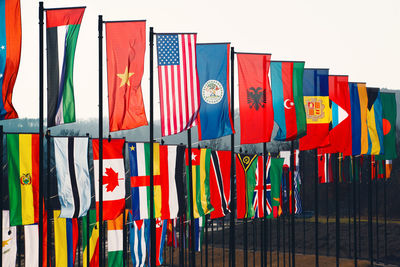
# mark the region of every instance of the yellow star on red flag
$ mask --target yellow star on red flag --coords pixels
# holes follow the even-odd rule
[[[129,80],[132,75],[134,75],[134,73],[128,72],[128,67],[126,67],[125,72],[120,74],[117,74],[117,75],[121,80],[121,82],[120,87],[124,86],[126,83],[129,87],[130,86],[130,82]]]

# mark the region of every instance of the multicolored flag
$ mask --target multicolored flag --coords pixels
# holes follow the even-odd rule
[[[294,156],[293,154],[294,162],[294,192],[295,214],[299,214],[303,211],[302,210],[300,195],[300,189],[301,181],[300,177],[299,154],[299,150],[294,150]],[[293,195],[292,190],[292,184],[291,161],[291,152],[289,151],[280,151],[280,157],[284,159],[283,168],[288,170],[289,174],[288,176],[289,178],[288,187],[287,191],[289,192],[288,200],[289,204],[289,210],[291,214],[292,212],[292,199]]]
[[[103,220],[113,220],[119,216],[123,211],[125,207],[125,170],[123,152],[123,148],[125,143],[125,139],[112,139],[110,140],[103,140],[103,183],[101,187],[103,191]],[[93,153],[93,159],[95,182],[96,210],[99,211],[99,139],[92,139]]]
[[[231,151],[212,151],[211,154],[210,182],[210,198],[211,204],[214,209],[210,214],[210,219],[220,218],[226,216],[230,211],[229,207],[230,201],[230,197],[231,167]]]
[[[160,266],[163,262],[163,258],[162,255],[166,237],[167,227],[167,221],[169,220],[162,220],[158,217],[156,220],[156,266]],[[150,246],[148,246],[148,252],[147,254],[149,258],[148,263],[149,261],[149,265],[151,264],[150,259],[151,259],[150,250]]]
[[[282,214],[281,197],[281,182],[283,171],[283,167],[284,159],[282,158],[271,158],[271,165],[269,171],[269,176],[271,184],[271,203],[273,214],[274,219]]]
[[[105,23],[106,33],[107,57],[108,86],[109,120],[109,126],[110,132],[137,128],[148,124],[143,103],[141,84],[144,68],[144,57],[146,45],[146,21],[127,21],[125,22],[109,22]]]
[[[130,143],[128,144],[131,175],[131,187],[132,209],[133,220],[150,219],[150,143]],[[157,143],[153,143],[153,167],[154,199],[154,217],[157,218],[161,217],[161,204],[162,206],[160,167],[160,145]]]
[[[0,86],[1,90],[0,113],[0,120],[18,118],[18,115],[12,103],[12,97],[14,86],[18,72],[20,62],[22,33],[21,28],[21,21],[20,0],[9,0],[5,1],[1,1],[0,6],[1,21],[0,22]]]
[[[234,133],[230,111],[230,90],[229,86],[230,48],[230,43],[219,43],[215,44],[197,44],[197,66],[201,92],[201,100],[198,121],[198,139],[201,140],[213,139],[232,134]]]
[[[131,256],[133,267],[144,267],[146,259],[147,253],[147,246],[150,234],[150,220],[133,220],[132,214],[130,212],[128,216],[130,228],[129,235]]]
[[[59,137],[54,137],[54,149],[57,174],[58,195],[61,207],[61,212],[60,217],[65,218],[75,218],[85,216],[91,205],[91,192],[89,171],[87,155],[88,155],[88,148],[89,138]]]
[[[10,226],[21,225],[27,225],[37,223],[39,219],[39,138],[39,134],[6,134],[7,139],[8,173],[9,194],[10,212]]]
[[[177,229],[177,218],[173,219],[169,219],[168,221],[167,232],[167,245],[171,247],[178,248]]]
[[[123,219],[123,212],[114,220],[109,220],[107,223],[107,230],[108,228],[107,234],[108,262],[108,266],[112,267],[115,266],[123,266],[123,224],[124,226]]]
[[[2,213],[2,267],[16,267],[17,245],[17,231],[16,226],[10,226],[10,214],[8,210],[3,210]]]
[[[368,101],[366,85],[365,83],[349,83],[350,97],[351,104],[352,124],[352,155],[357,155],[366,154],[368,150],[368,139],[367,116],[367,111]]]
[[[331,129],[329,133],[329,146],[322,149],[326,153],[337,153],[341,152],[345,155],[351,155],[352,153],[351,111],[349,87],[348,82],[348,76],[329,75],[329,98],[331,102],[332,119],[331,122]]]
[[[318,156],[317,154],[318,160],[318,177],[319,183],[332,183],[333,181],[332,167],[331,160],[332,162],[331,155],[329,154],[321,152],[323,151],[318,150]]]
[[[64,8],[60,9],[46,9],[46,19],[47,59],[47,83],[48,89],[47,93],[48,97],[47,110],[48,110],[47,123],[47,127],[50,127],[66,123],[75,122],[75,108],[73,80],[74,60],[78,36],[85,8]]]
[[[331,111],[329,101],[329,69],[304,69],[303,80],[303,89],[304,103],[306,115],[307,127],[307,134],[303,137],[299,139],[299,150],[311,150],[320,147],[324,147],[329,145],[329,139],[327,138],[329,134],[329,124],[331,120]]]
[[[384,154],[384,145],[383,141],[384,137],[383,130],[382,105],[380,98],[380,92],[379,88],[373,88],[367,87],[368,105],[367,115],[368,135],[368,148],[367,155],[377,155]]]
[[[257,156],[258,155],[237,154],[236,161],[236,176],[237,198],[237,219],[252,218],[255,214],[253,203],[253,199],[254,191],[256,184]]]
[[[204,236],[204,227],[205,221],[204,216],[199,217],[201,218],[196,218],[195,221],[194,225],[195,231],[195,250],[196,252],[200,252],[202,247]]]
[[[192,162],[192,178],[193,200],[193,212],[194,218],[198,218],[207,214],[215,210],[211,204],[210,195],[210,173],[211,153],[210,149],[203,148],[199,149],[193,148],[191,150],[191,156],[188,155],[188,149],[186,149],[186,163],[187,185],[187,192],[190,192],[189,181],[189,158]],[[190,199],[190,194],[188,194],[188,203],[190,203]],[[188,205],[188,214],[190,214],[190,205]]]
[[[264,206],[264,194],[265,190],[264,181],[265,177],[264,172],[264,164],[266,164],[266,173],[268,173],[270,165],[270,157],[267,156],[267,162],[264,162],[264,156],[258,156],[257,163],[257,168],[255,173],[256,175],[256,182],[253,195],[253,208],[255,212],[254,218],[263,218],[265,210]]]
[[[241,137],[241,144],[247,144],[268,142],[270,141],[274,124],[274,113],[272,99],[272,94],[268,77],[271,54],[246,54],[238,53],[237,56],[238,64],[239,86],[240,129]]]
[[[60,218],[60,210],[53,210],[54,226],[54,238],[55,260],[55,266],[62,266],[73,267],[75,262],[76,249],[77,247],[79,234],[78,223],[76,218],[71,219],[67,218]]]
[[[82,235],[83,267],[94,267],[99,266],[99,223],[96,219],[96,210],[89,210],[86,216],[82,217]],[[87,260],[87,254],[89,250],[89,257],[90,261],[88,265]],[[87,233],[87,229],[89,229],[89,242],[87,239],[88,234]],[[89,222],[89,227],[86,226]]]
[[[393,93],[385,93],[381,92],[380,96],[382,107],[382,117],[383,135],[384,155],[384,159],[388,160],[392,160],[397,158],[396,144],[396,130],[397,108],[395,94]],[[380,155],[378,159],[382,159]]]
[[[279,128],[274,140],[284,141],[288,141],[303,137],[306,133],[306,118],[303,95],[303,82],[304,62],[287,62],[273,61],[271,64],[271,83],[274,115],[274,119]]]
[[[156,38],[158,66],[158,73],[160,100],[161,122],[161,128],[162,136],[172,135],[188,129],[196,125],[196,121],[200,105],[200,94],[196,60],[196,44],[197,34],[156,34]]]

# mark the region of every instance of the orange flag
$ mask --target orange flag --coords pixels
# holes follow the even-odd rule
[[[145,21],[128,21],[126,22],[110,22],[106,23],[107,66],[108,72],[109,113],[109,128],[111,132],[114,131],[131,129],[146,125],[148,125],[144,108],[141,86],[144,66],[145,42]]]

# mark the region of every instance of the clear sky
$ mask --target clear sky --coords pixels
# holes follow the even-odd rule
[[[367,82],[367,86],[373,86],[391,89],[400,89],[400,1],[396,0],[373,1],[369,0],[338,0],[334,1],[314,0],[292,0],[288,1],[266,0],[255,1],[211,0],[194,1],[190,0],[86,0],[48,0],[44,2],[45,8],[77,6],[87,6],[78,39],[75,61],[74,83],[77,121],[98,116],[98,36],[97,25],[98,15],[103,15],[104,20],[128,20],[147,19],[147,27],[154,27],[154,32],[198,32],[198,42],[230,42],[237,52],[261,52],[272,53],[272,60],[301,60],[306,62],[306,67],[330,68],[330,74],[348,74],[350,81]],[[38,59],[38,1],[21,0],[22,24],[22,51],[20,67],[14,90],[13,102],[20,118],[38,118],[39,84]],[[142,83],[145,106],[148,115],[149,92],[149,51],[147,45],[146,52],[145,72]],[[155,118],[159,118],[157,67],[154,60],[155,88]],[[107,103],[106,63],[104,49],[104,115],[108,114]],[[237,78],[234,90],[237,90]]]

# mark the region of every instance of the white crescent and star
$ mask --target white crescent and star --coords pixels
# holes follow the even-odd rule
[[[291,99],[286,99],[284,102],[284,107],[287,109],[291,109],[294,105],[293,101],[289,100]],[[288,103],[289,101],[289,105]]]

